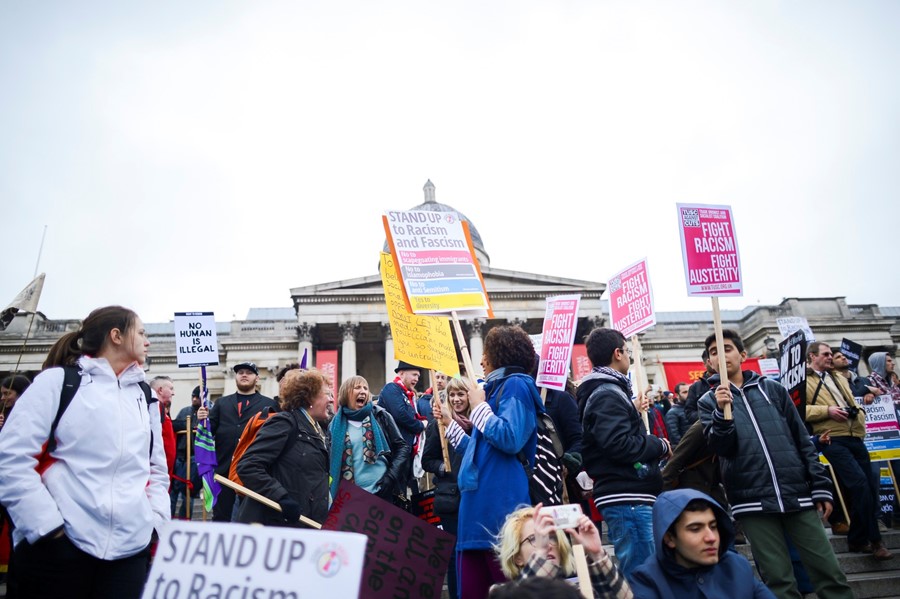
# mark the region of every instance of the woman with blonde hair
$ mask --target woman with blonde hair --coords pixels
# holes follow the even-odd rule
[[[422,460],[423,469],[434,474],[435,493],[434,498],[434,512],[440,519],[442,528],[451,535],[457,536],[460,493],[457,481],[457,475],[462,462],[462,453],[456,452],[452,445],[448,443],[448,455],[451,467],[449,473],[445,468],[437,420],[432,419],[427,428],[425,445]],[[467,378],[454,377],[448,380],[445,390],[447,403],[449,404],[452,420],[460,425],[470,435],[473,425],[469,419],[470,409],[468,389],[474,386]],[[455,547],[448,568],[448,588],[450,599],[459,598],[457,580],[456,555]]]
[[[338,407],[329,427],[331,442],[330,476],[332,498],[336,495],[341,480],[351,481],[361,488],[389,501],[398,491],[397,484],[409,467],[410,447],[404,440],[391,414],[383,408],[373,404],[366,379],[360,376],[353,376],[343,382],[338,393]]]
[[[246,487],[280,504],[281,513],[251,499],[244,499],[238,517],[238,522],[300,527],[300,515],[319,523],[324,522],[328,509],[328,447],[320,424],[326,421],[330,382],[323,373],[316,369],[304,370],[289,370],[280,381],[279,388],[280,412],[269,417],[262,426],[237,465],[237,473]]]
[[[527,506],[519,508],[508,516],[498,535],[495,550],[503,572],[509,580],[519,580],[535,576],[566,579],[575,575],[575,567],[572,546],[566,533],[570,534],[576,542],[584,547],[588,563],[588,568],[594,599],[631,599],[633,595],[627,582],[603,548],[599,531],[586,515],[580,516],[576,527],[564,531],[557,528],[549,511],[541,510],[542,504],[533,507]]]

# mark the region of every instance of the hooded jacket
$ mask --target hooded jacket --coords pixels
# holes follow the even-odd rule
[[[814,509],[814,502],[827,501],[832,503],[831,485],[803,423],[785,387],[751,371],[743,371],[744,383],[741,390],[731,383],[733,420],[725,420],[711,391],[699,401],[700,417],[709,445],[722,460],[723,479],[734,515],[750,512],[783,513]],[[715,388],[719,383],[719,376],[715,375],[709,379]]]
[[[474,426],[469,436],[454,420],[446,430],[446,437],[463,457],[457,476],[458,487],[461,493],[457,542],[457,550],[483,550],[492,548],[498,533],[508,514],[522,504],[531,505],[526,472],[517,454],[521,451],[533,467],[537,440],[536,414],[543,411],[539,394],[533,380],[528,375],[513,367],[503,367],[492,371],[487,377],[484,389],[486,401],[475,408],[469,416]]]
[[[83,356],[78,361],[82,379],[77,391],[59,422],[56,432],[57,446],[50,456],[49,466],[39,471],[38,461],[59,406],[64,374],[63,368],[52,368],[41,372],[19,400],[0,436],[0,500],[15,521],[14,540],[16,546],[24,540],[32,544],[62,526],[73,544],[89,555],[108,561],[135,555],[149,545],[154,528],[158,531],[170,519],[169,479],[161,433],[160,412],[156,403],[148,404],[140,382],[144,381],[144,372],[135,362],[117,376],[106,359]]]
[[[656,553],[633,572],[631,586],[635,597],[669,599],[719,598],[726,597],[730,599],[773,599],[774,595],[761,581],[755,578],[750,564],[744,557],[733,551],[728,550],[734,539],[734,529],[724,509],[710,497],[696,490],[682,489],[660,494],[653,508],[653,528]],[[690,501],[701,498],[711,504],[717,520],[719,535],[719,561],[715,565],[692,568],[686,568],[677,563],[674,550],[668,547],[663,540],[664,535],[678,519]]]
[[[598,509],[615,505],[651,505],[662,490],[662,478],[658,464],[660,459],[668,454],[668,442],[647,434],[640,415],[631,400],[625,383],[603,372],[593,372],[584,378],[577,390],[578,402],[583,415],[582,457],[585,470],[594,481],[593,498]]]

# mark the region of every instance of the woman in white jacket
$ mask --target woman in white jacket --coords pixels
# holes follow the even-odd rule
[[[143,365],[149,344],[141,319],[130,309],[114,306],[93,310],[78,331],[68,333],[53,344],[42,371],[21,398],[0,434],[0,502],[6,507],[14,524],[16,576],[22,597],[121,598],[140,597],[146,577],[151,539],[169,517],[168,478],[161,433],[159,407],[149,404],[141,384],[144,380]],[[78,366],[80,381],[76,393],[60,419],[55,433],[56,447],[48,454],[46,450],[52,424],[59,410],[65,370],[59,366]]]

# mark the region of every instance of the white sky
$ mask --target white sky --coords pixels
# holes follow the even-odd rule
[[[846,296],[850,303],[900,304],[895,248],[900,157],[900,4],[894,1],[620,2],[583,1],[199,2],[5,2],[0,5],[0,179],[4,256],[0,277],[0,308],[32,279],[44,224],[49,228],[40,267],[48,275],[39,309],[52,318],[83,318],[94,307],[118,302],[133,308],[148,322],[168,321],[175,311],[214,310],[218,321],[244,317],[250,307],[291,306],[289,288],[375,274],[383,241],[382,212],[419,205],[426,178],[435,182],[437,199],[465,213],[481,231],[493,267],[598,281],[647,255],[657,310],[709,310],[709,300],[686,296],[674,203],[695,202],[733,205],[745,284],[745,297],[722,299],[723,309],[778,302],[784,297]]]

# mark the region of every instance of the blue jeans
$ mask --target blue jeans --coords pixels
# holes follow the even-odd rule
[[[607,525],[609,539],[614,547],[619,569],[626,578],[630,580],[632,572],[649,557],[655,555],[655,550],[652,525],[652,507],[648,505],[618,505],[602,508],[601,513]]]

